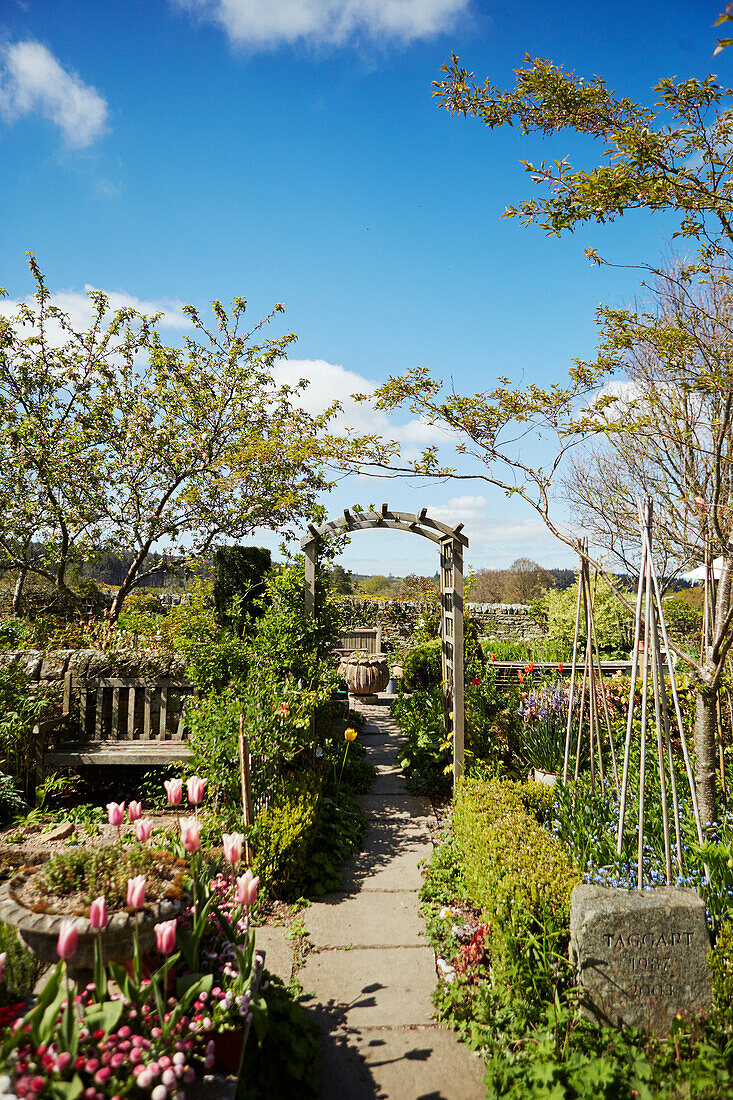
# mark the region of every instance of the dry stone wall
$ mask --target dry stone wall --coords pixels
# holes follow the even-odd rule
[[[381,626],[383,641],[388,642],[404,642],[412,636],[421,619],[434,613],[432,605],[415,601],[379,600],[355,597],[347,597],[340,602],[347,628]],[[476,623],[480,634],[512,640],[522,640],[541,637],[545,633],[543,624],[526,605],[477,603],[466,602],[466,611]]]

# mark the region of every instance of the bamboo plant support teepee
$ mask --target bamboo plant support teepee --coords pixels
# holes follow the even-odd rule
[[[599,697],[602,702],[603,722],[610,749],[614,781],[618,785],[617,767],[609,711],[603,683],[594,613],[595,592],[591,583],[588,561],[588,539],[580,539],[578,544],[581,563],[575,624],[563,771],[563,783],[567,782],[571,753],[571,737],[574,719],[577,713],[577,736],[575,746],[574,778],[578,779],[583,745],[584,720],[587,715],[591,783],[595,787],[596,763],[601,790],[605,790],[606,782],[602,749],[602,735],[599,714]],[[580,667],[578,661],[581,621],[584,622],[585,646],[583,661],[582,686],[577,691]]]
[[[676,860],[679,874],[683,872],[679,806],[671,738],[671,718],[666,693],[664,663],[668,664],[667,672],[669,679],[675,719],[682,750],[698,838],[702,844],[703,836],[693,776],[672,663],[665,660],[670,650],[657,579],[652,560],[651,548],[652,502],[648,499],[638,507],[642,549],[635,613],[634,640],[617,837],[617,852],[621,856],[628,804],[629,768],[637,683],[641,676],[641,711],[637,859],[637,889],[642,890],[644,886],[643,856],[644,852],[645,802],[645,787],[649,722],[649,683],[651,678],[664,840],[667,884],[672,885],[672,861],[667,784],[668,768],[675,836]]]

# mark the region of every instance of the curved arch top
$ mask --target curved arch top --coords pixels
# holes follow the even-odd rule
[[[309,533],[301,539],[301,548],[305,549],[312,542],[344,532],[380,528],[401,530],[420,535],[439,545],[447,539],[456,540],[464,547],[469,546],[469,540],[462,532],[463,524],[451,527],[429,517],[425,507],[416,514],[399,511],[390,511],[387,504],[382,504],[380,511],[352,512],[345,508],[342,516],[326,522],[319,527],[312,524],[308,527]]]
[[[453,741],[453,767],[454,783],[462,775],[464,750],[464,694],[463,551],[470,541],[462,532],[463,524],[451,527],[429,517],[425,507],[416,514],[390,510],[385,502],[379,511],[362,512],[345,509],[342,516],[324,523],[319,527],[309,523],[308,532],[300,541],[305,556],[304,571],[304,595],[306,612],[315,614],[316,576],[320,541],[340,533],[371,529],[392,529],[420,535],[439,545],[440,559],[442,682],[445,736]]]

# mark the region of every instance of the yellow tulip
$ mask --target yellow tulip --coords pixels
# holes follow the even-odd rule
[[[347,727],[344,732],[344,736],[347,742],[351,742],[355,740],[357,736],[357,730],[352,727]]]

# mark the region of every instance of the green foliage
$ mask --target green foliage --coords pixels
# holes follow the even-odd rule
[[[430,690],[413,692],[411,696],[401,695],[392,700],[392,715],[405,739],[400,751],[400,764],[406,774],[408,788],[413,792],[433,795],[446,793],[450,789],[451,747],[445,740],[442,694],[440,688],[435,687]]]
[[[0,767],[27,796],[32,795],[37,749],[32,737],[33,728],[42,716],[48,701],[41,695],[30,691],[27,678],[17,663],[0,670]]]
[[[0,772],[0,825],[7,825],[17,817],[24,815],[27,811],[27,804],[17,789],[11,777]]]
[[[284,679],[289,677],[308,685],[327,682],[335,687],[332,654],[338,643],[340,623],[337,605],[319,572],[316,584],[316,612],[313,616],[306,612],[304,594],[304,559],[300,557],[280,573],[268,575],[266,586],[267,610],[257,624],[252,643],[254,675],[262,666],[275,671]]]
[[[599,581],[595,594],[594,615],[598,644],[602,657],[619,657],[627,655],[633,640],[633,616],[613,594],[606,584]],[[568,656],[572,655],[572,647],[576,620],[578,596],[578,582],[564,591],[548,589],[540,600],[546,617],[548,638],[562,644]],[[585,643],[585,625],[581,621],[580,640]]]
[[[165,617],[160,626],[161,637],[171,650],[183,654],[187,664],[187,675],[197,688],[203,692],[220,690],[231,681],[246,678],[249,666],[248,653],[244,642],[230,631],[217,625],[214,614],[211,582],[197,580],[193,585],[187,602],[172,608]]]
[[[254,836],[254,870],[277,896],[286,897],[301,893],[300,888],[308,875],[309,858],[313,849],[317,831],[322,793],[322,778],[314,774],[300,774],[284,779],[276,790],[272,800],[258,815]]]
[[[155,851],[141,845],[125,846],[118,844],[109,847],[89,849],[84,848],[54,854],[44,866],[42,874],[44,887],[51,894],[61,897],[80,894],[84,900],[83,904],[89,904],[93,898],[104,895],[111,909],[125,905],[128,879],[140,874],[146,875],[146,892],[149,897],[167,896],[170,889],[179,895],[186,864],[165,852]]]
[[[296,1096],[301,1100],[315,1099],[321,1093],[317,1070],[320,1059],[319,1030],[318,1025],[302,1006],[300,997],[292,993],[279,978],[265,971],[266,980],[263,993],[267,1008],[267,1031],[260,1044],[252,1036],[247,1044],[238,1094],[239,1100],[291,1100]]]
[[[418,691],[424,692],[442,684],[442,646],[440,638],[434,638],[417,645],[409,651],[404,662],[404,685],[406,690],[411,692]]]
[[[31,628],[31,624],[27,620],[20,618],[9,618],[0,621],[0,650],[6,650],[11,651],[23,648],[27,645],[27,636]]]
[[[703,619],[702,609],[691,605],[687,600],[678,596],[665,598],[663,606],[665,621],[671,639],[695,650],[699,650]]]
[[[715,1006],[723,1011],[730,1017],[733,1013],[733,922],[729,918],[721,926],[715,946],[710,955],[713,983],[713,993]]]
[[[509,986],[551,990],[559,976],[558,964],[567,942],[571,890],[582,878],[560,843],[539,825],[538,818],[549,817],[554,797],[551,789],[543,785],[463,779],[454,795],[454,828],[457,847],[462,860],[468,897],[480,910],[489,928],[493,965]]]
[[[35,985],[44,969],[45,964],[25,948],[14,928],[0,921],[0,952],[6,952],[7,956],[4,977],[0,984],[0,1006],[20,1003],[28,1000],[33,992]]]
[[[252,620],[260,617],[263,609],[256,601],[261,600],[265,590],[264,579],[272,566],[270,551],[264,548],[245,546],[224,546],[217,549],[214,556],[214,600],[217,622],[240,636],[249,632]]]
[[[207,692],[188,711],[193,769],[208,779],[215,803],[220,809],[239,802],[239,773],[230,763],[238,759],[237,738],[241,714],[253,758],[252,781],[255,801],[269,794],[289,771],[315,770],[318,750],[321,754],[332,731],[330,696],[337,683],[332,653],[338,634],[338,611],[319,580],[315,617],[306,613],[303,592],[303,561],[267,577],[263,614],[256,622],[251,639],[244,640],[214,623],[211,611],[198,604],[199,625],[186,636],[194,680]]]
[[[178,348],[162,344],[157,317],[146,317],[128,306],[111,312],[109,298],[100,291],[89,291],[92,319],[87,331],[79,331],[66,313],[53,303],[34,256],[28,260],[36,287],[34,296],[0,319],[0,479],[0,550],[9,565],[37,573],[67,594],[66,570],[97,549],[135,551],[110,609],[115,620],[129,592],[146,577],[146,558],[158,542],[174,543],[182,536],[195,555],[207,552],[214,538],[243,538],[259,527],[283,531],[313,515],[319,492],[329,486],[322,471],[328,447],[326,431],[335,409],[311,416],[297,398],[308,383],[280,386],[271,367],[286,354],[294,334],[256,341],[274,315],[284,311],[279,304],[247,333],[245,298],[235,298],[229,310],[212,301],[213,325],[209,328],[193,306],[182,307],[191,325]],[[51,328],[57,336],[51,347],[37,335]],[[160,562],[148,571],[160,574]]]
[[[366,825],[364,813],[352,795],[346,790],[340,788],[322,798],[316,836],[313,845],[313,853],[308,861],[301,892],[305,897],[318,897],[338,890],[341,879],[341,867],[344,860],[360,847]]]

